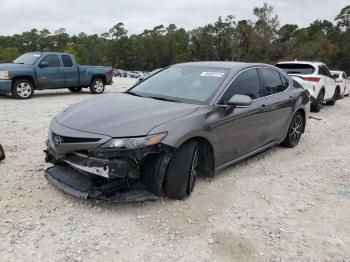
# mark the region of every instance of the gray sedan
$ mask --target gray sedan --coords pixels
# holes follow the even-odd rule
[[[82,198],[108,200],[116,202],[130,202],[156,199],[164,195],[170,198],[183,199],[192,193],[198,176],[213,177],[216,172],[274,146],[281,145],[292,148],[298,144],[305,127],[309,111],[309,94],[280,69],[270,65],[227,62],[201,62],[174,65],[152,76],[123,93],[105,95],[72,105],[53,119],[50,127],[45,160],[54,164],[45,173],[48,180],[64,192]]]

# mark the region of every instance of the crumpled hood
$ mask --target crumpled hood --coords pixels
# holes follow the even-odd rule
[[[134,96],[122,93],[115,93],[117,94],[104,95],[75,104],[71,106],[57,116],[56,119],[59,123],[67,127],[86,132],[110,136],[115,138],[120,137],[128,137],[145,136],[154,128],[160,125],[182,117],[197,110],[200,106],[181,103],[176,103]]]

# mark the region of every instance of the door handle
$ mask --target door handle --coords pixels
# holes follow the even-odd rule
[[[271,111],[273,108],[273,106],[269,106],[264,104],[258,109],[262,112],[264,112]]]
[[[293,102],[297,100],[297,97],[290,96],[289,99],[290,102]]]

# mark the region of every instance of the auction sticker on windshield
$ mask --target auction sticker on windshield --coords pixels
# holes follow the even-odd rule
[[[201,77],[213,77],[220,78],[224,77],[225,73],[219,72],[203,72],[201,75]]]

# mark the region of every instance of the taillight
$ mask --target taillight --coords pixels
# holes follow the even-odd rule
[[[308,81],[314,82],[318,82],[322,79],[321,78],[317,77],[302,77],[303,80]]]
[[[109,73],[109,74],[113,76],[114,74],[114,70],[110,70]]]
[[[342,83],[344,81],[340,80],[336,80],[336,83]]]

